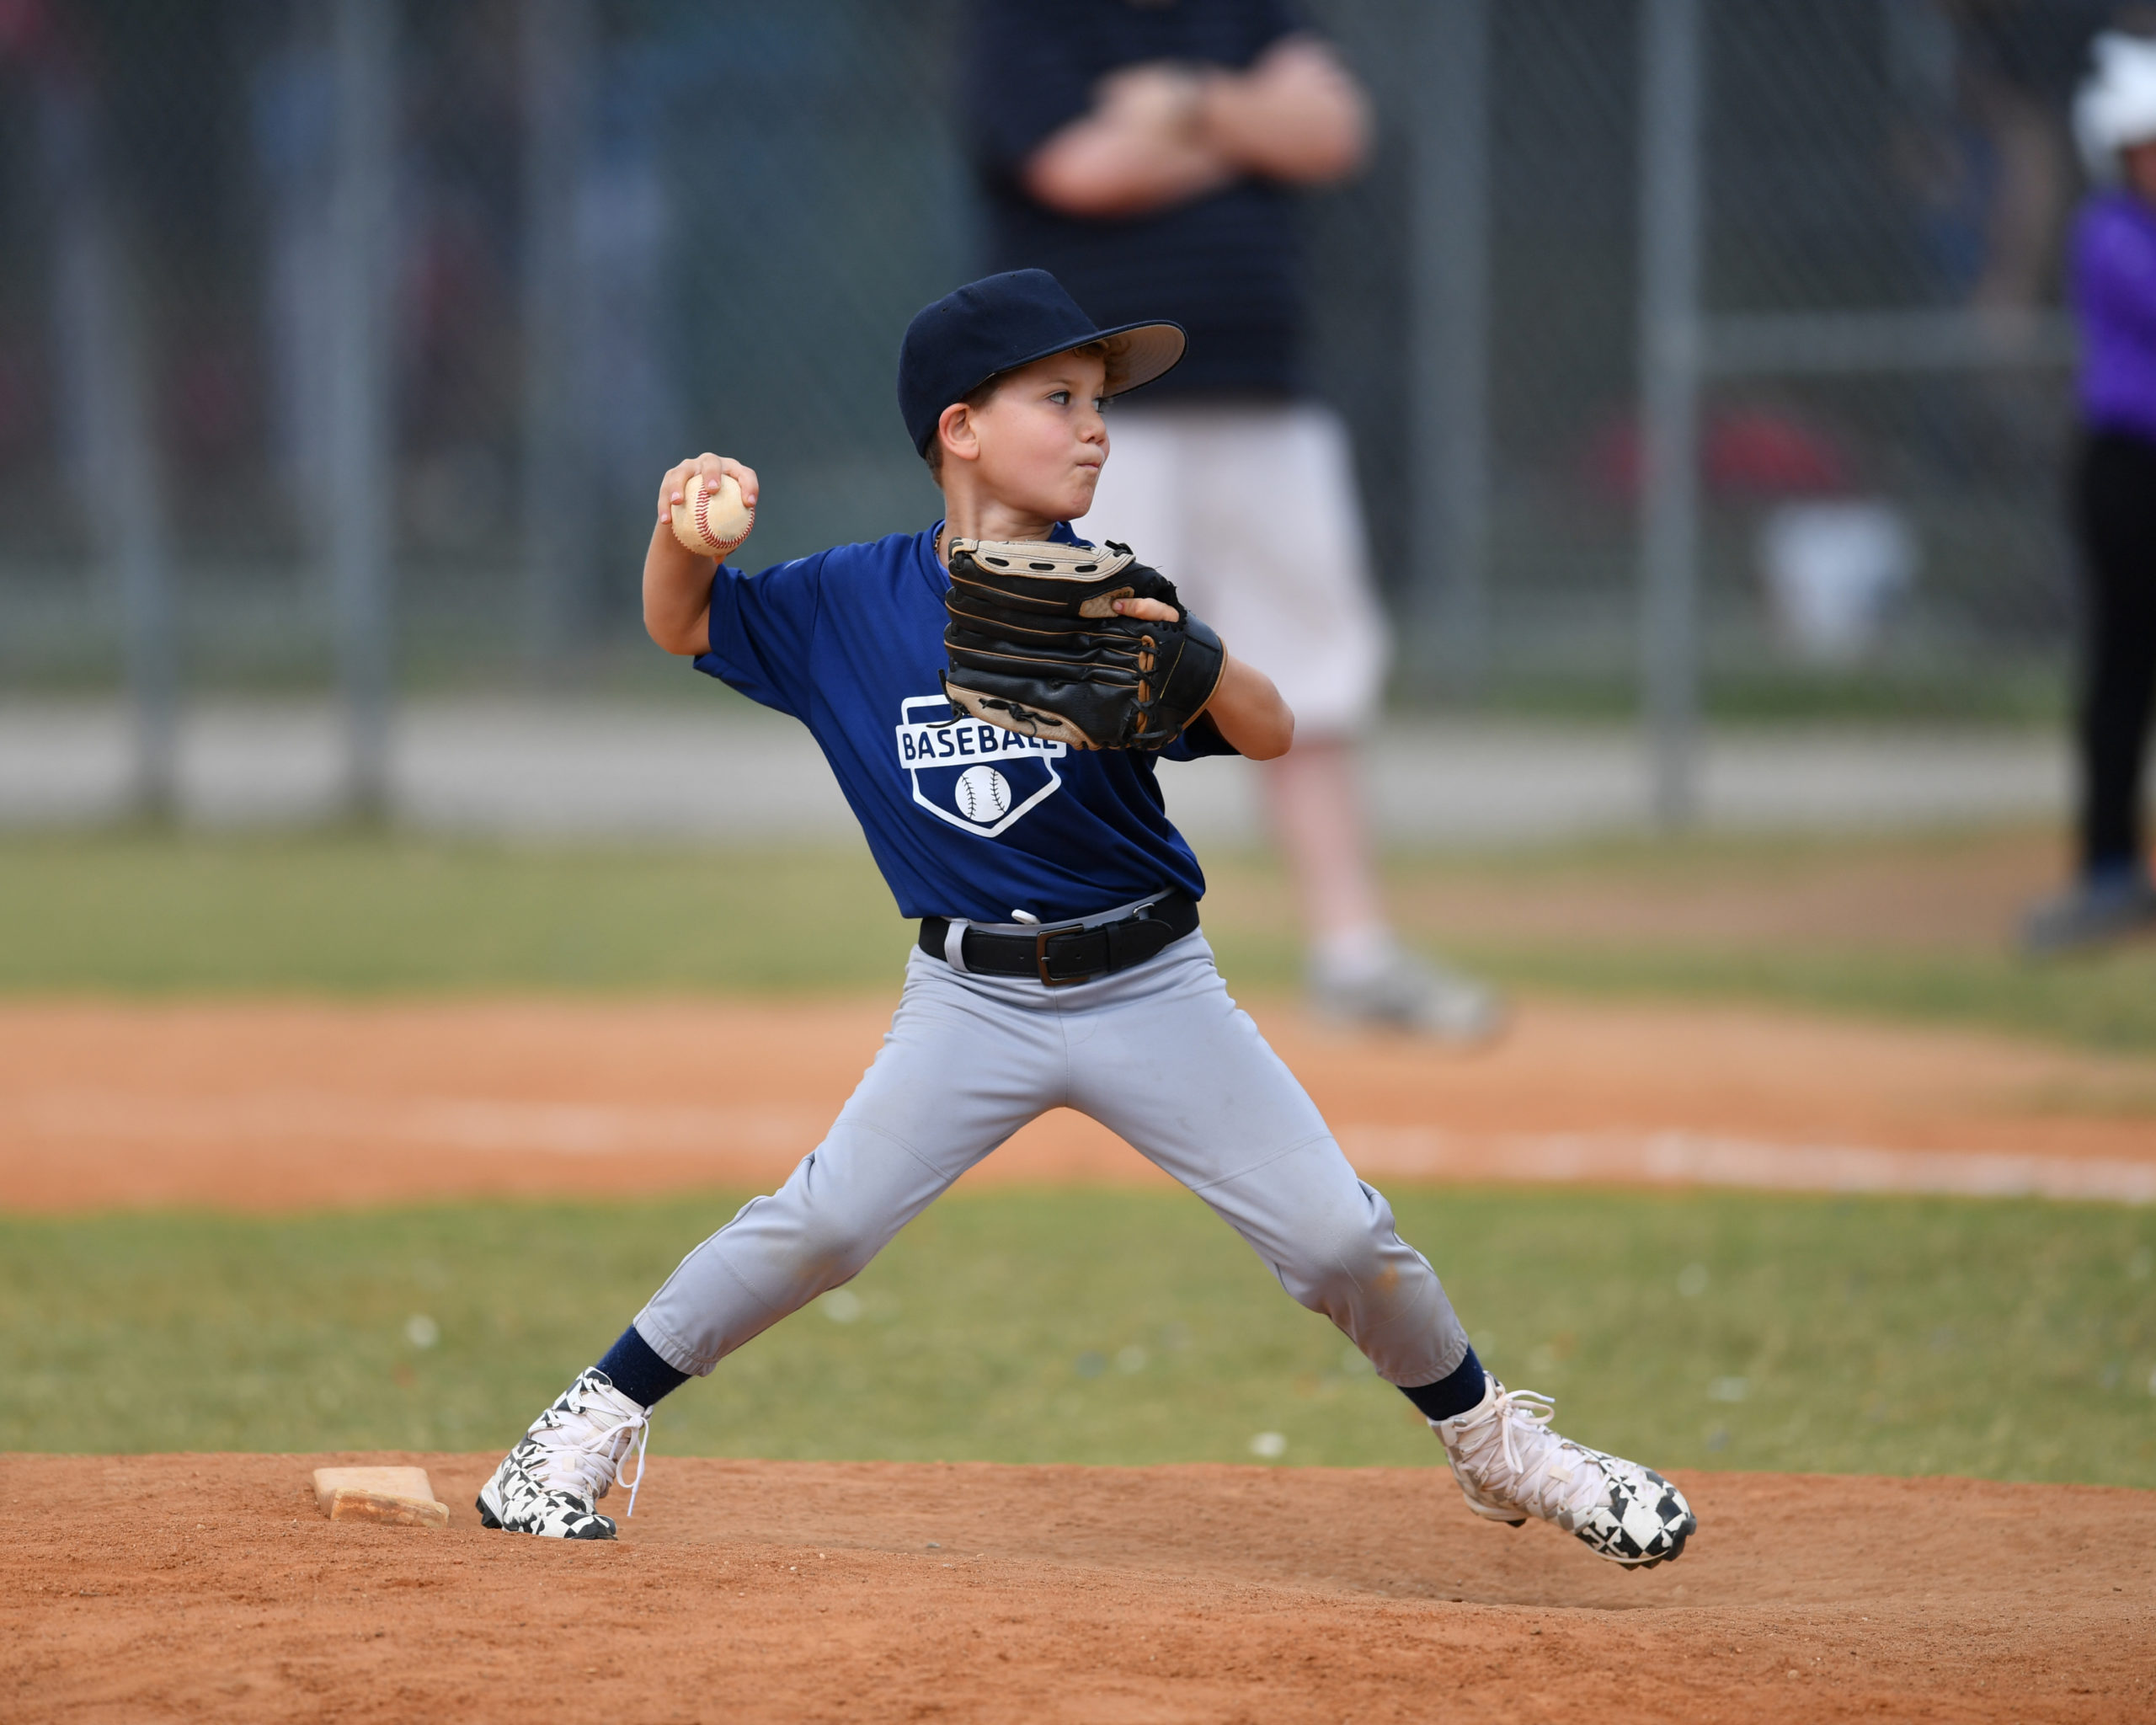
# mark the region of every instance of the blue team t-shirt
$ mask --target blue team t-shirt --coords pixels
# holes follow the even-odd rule
[[[750,576],[722,566],[712,581],[709,650],[693,663],[758,702],[801,719],[823,750],[902,913],[1006,923],[1022,909],[1047,922],[1086,916],[1170,888],[1200,898],[1204,879],[1191,848],[1167,819],[1151,753],[1079,750],[955,717],[942,691],[947,575],[935,556],[933,530],[830,549]],[[1163,754],[1175,759],[1235,752],[1203,717]]]

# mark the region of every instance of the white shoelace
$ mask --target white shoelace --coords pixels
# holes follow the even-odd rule
[[[1497,1429],[1499,1446],[1512,1477],[1501,1487],[1503,1495],[1518,1506],[1548,1519],[1564,1506],[1565,1493],[1577,1476],[1577,1469],[1563,1459],[1568,1445],[1549,1429],[1554,1416],[1554,1400],[1540,1393],[1499,1389],[1486,1421],[1476,1421],[1476,1429],[1492,1422]],[[1522,1461],[1520,1440],[1527,1439],[1540,1449],[1531,1466]]]
[[[601,1489],[618,1481],[619,1466],[632,1445],[635,1450],[638,1468],[634,1478],[627,1482],[630,1493],[627,1514],[632,1517],[644,1469],[649,1427],[648,1411],[639,1408],[629,1414],[580,1401],[570,1418],[590,1422],[590,1429],[579,1438],[563,1439],[561,1428],[541,1435],[541,1445],[548,1454],[549,1485],[574,1487],[583,1497],[595,1501]]]

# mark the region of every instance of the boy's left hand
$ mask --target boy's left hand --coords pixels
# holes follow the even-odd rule
[[[1114,601],[1113,608],[1118,614],[1143,621],[1155,621],[1171,623],[1181,622],[1181,614],[1174,608],[1160,601],[1148,598],[1133,597]]]

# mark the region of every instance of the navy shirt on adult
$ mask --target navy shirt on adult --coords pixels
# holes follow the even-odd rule
[[[963,121],[990,211],[994,270],[1043,267],[1055,275],[1088,314],[1104,327],[1155,318],[1181,323],[1191,338],[1187,358],[1145,398],[1228,392],[1290,393],[1299,387],[1298,354],[1304,300],[1289,193],[1273,182],[1247,178],[1214,195],[1137,218],[1107,220],[1066,216],[1034,201],[1020,183],[1024,163],[1056,131],[1091,110],[1098,80],[1122,67],[1162,59],[1245,70],[1280,39],[1302,27],[1285,0],[975,0],[965,58]]]
[[[947,576],[935,556],[935,530],[836,547],[749,576],[727,567],[714,574],[708,650],[695,668],[805,724],[825,754],[902,914],[1008,923],[1022,910],[1047,922],[1089,915],[1171,888],[1202,897],[1204,879],[1190,847],[1167,819],[1152,754],[1074,750],[954,716],[941,690]],[[1171,758],[1235,752],[1203,717],[1163,754]]]

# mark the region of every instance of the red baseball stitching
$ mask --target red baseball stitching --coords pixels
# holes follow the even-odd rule
[[[722,557],[737,547],[747,536],[748,531],[753,527],[754,510],[752,506],[744,505],[747,520],[742,534],[731,541],[723,541],[711,530],[708,519],[710,503],[717,489],[716,486],[699,485],[694,515],[700,537],[714,553]]]

